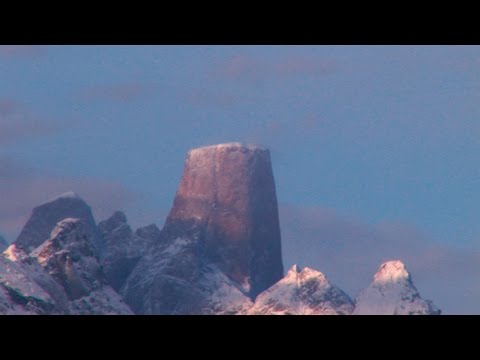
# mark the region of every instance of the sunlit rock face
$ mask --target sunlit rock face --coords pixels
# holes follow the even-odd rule
[[[52,200],[33,209],[32,214],[15,242],[16,246],[24,251],[29,252],[40,245],[49,238],[52,231],[56,227],[57,223],[67,218],[76,218],[82,220],[85,225],[87,232],[91,235],[92,243],[100,253],[103,249],[103,241],[101,235],[96,226],[90,207],[79,196],[72,192],[68,192],[59,196]]]
[[[418,291],[414,285],[410,274],[403,263],[398,260],[386,262],[382,264],[373,278],[373,282],[359,294],[356,300],[356,306],[353,314],[358,315],[437,315],[442,312],[429,300],[422,299]]]
[[[187,155],[183,176],[170,213],[158,239],[145,256],[140,260],[122,289],[125,300],[137,314],[203,314],[208,313],[229,314],[245,311],[251,304],[251,299],[283,277],[283,271],[277,203],[269,151],[261,147],[232,143],[193,149]]]
[[[175,232],[177,236],[188,232],[194,226],[201,229],[202,239],[205,243],[208,256],[227,276],[244,287],[251,296],[255,296],[272,285],[283,277],[280,230],[275,185],[269,151],[262,147],[232,143],[199,148],[192,150],[188,153],[185,164],[184,173],[165,227],[166,232]]]

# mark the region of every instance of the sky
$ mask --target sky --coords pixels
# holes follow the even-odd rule
[[[422,296],[430,298],[447,313],[480,313],[480,200],[478,163],[480,148],[480,46],[24,46],[0,45],[0,233],[13,242],[34,207],[61,193],[74,190],[91,205],[98,222],[118,209],[125,211],[133,227],[155,223],[161,227],[170,208],[182,173],[186,150],[198,146],[235,141],[260,144],[270,148],[280,210],[284,264],[287,269],[295,263],[316,268],[353,297],[368,284],[382,261],[398,258],[406,263]]]

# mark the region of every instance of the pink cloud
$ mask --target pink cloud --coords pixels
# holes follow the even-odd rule
[[[114,180],[83,177],[55,176],[27,166],[8,158],[0,158],[0,232],[4,233],[12,240],[18,234],[34,207],[64,192],[73,191],[80,195],[92,208],[96,219],[101,220],[111,215],[115,210],[124,209],[137,199],[137,194],[130,190],[120,183]]]
[[[247,136],[248,141],[259,143],[267,144],[272,147],[282,148],[287,144],[294,144],[300,139],[304,140],[310,138],[319,141],[323,138],[328,138],[331,134],[332,122],[320,114],[314,113],[308,113],[306,114],[299,114],[298,117],[291,119],[274,118],[268,120],[264,123],[259,125],[250,132]]]
[[[223,63],[218,66],[213,73],[216,77],[226,79],[236,79],[257,78],[262,75],[266,74],[267,69],[266,64],[260,61],[253,57],[242,55],[237,55],[228,59]]]
[[[13,57],[36,57],[40,55],[44,54],[46,46],[30,45],[0,45],[0,57],[4,57],[8,58]]]
[[[268,79],[284,79],[298,77],[304,77],[324,75],[336,72],[340,69],[339,63],[333,60],[315,57],[290,56],[277,58],[273,60],[262,60],[255,57],[244,55],[235,55],[218,65],[212,73],[215,79],[248,81],[249,80],[261,81]]]
[[[19,102],[13,99],[7,98],[0,98],[0,146],[13,142],[20,138],[40,136],[48,135],[61,130],[65,128],[65,125],[56,123],[34,114]]]
[[[314,76],[327,74],[335,72],[340,68],[338,63],[334,61],[326,59],[322,59],[307,57],[291,56],[280,60],[276,65],[275,63],[275,72],[279,75],[287,77],[304,76]]]
[[[15,100],[7,98],[0,98],[0,118],[9,116],[13,114],[19,110],[20,106]]]

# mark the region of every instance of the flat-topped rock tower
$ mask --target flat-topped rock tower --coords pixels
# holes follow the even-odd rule
[[[278,210],[275,186],[269,150],[260,146],[235,143],[228,143],[192,149],[188,152],[185,163],[184,172],[171,210],[166,222],[165,230],[174,229],[177,234],[179,228],[200,227],[203,233],[208,255],[219,268],[233,280],[241,285],[253,296],[266,289],[283,277],[283,270]]]

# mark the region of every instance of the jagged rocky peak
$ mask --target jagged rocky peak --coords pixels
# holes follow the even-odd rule
[[[354,310],[354,303],[347,294],[329,282],[323,273],[307,267],[302,269],[295,264],[287,273],[285,277],[266,291],[262,292],[257,298],[253,307],[248,310],[247,314],[254,315],[348,315]]]
[[[49,239],[52,230],[56,227],[57,223],[67,218],[75,218],[80,219],[84,222],[86,229],[91,235],[91,239],[94,245],[100,251],[103,247],[103,243],[101,235],[96,226],[91,209],[78,195],[72,192],[67,192],[33,209],[32,214],[15,242],[16,246],[28,252],[41,245],[45,240]]]
[[[91,244],[85,231],[83,222],[79,219],[67,218],[58,223],[52,232],[50,238],[32,252],[31,255],[59,282],[63,285],[70,299],[76,299],[88,294],[90,286],[85,281],[94,284],[101,284],[105,283],[99,262],[95,258],[96,254]],[[87,265],[88,269],[83,269],[82,265]],[[83,272],[81,275],[79,269]]]
[[[411,276],[402,261],[395,260],[383,263],[374,276],[371,284],[358,295],[354,312],[355,315],[437,315],[442,312],[429,300],[422,299],[412,280]]]
[[[94,248],[85,224],[82,219],[68,218],[58,223],[52,232],[50,238],[30,253],[30,257],[36,260],[45,270],[63,289],[68,299],[68,312],[74,314],[131,314],[131,311],[118,294],[108,284],[95,248]]]
[[[105,250],[102,256],[102,261],[105,273],[109,282],[116,291],[120,290],[129,275],[139,260],[145,253],[147,248],[157,237],[156,231],[160,232],[154,225],[136,230],[141,236],[134,234],[131,228],[128,224],[126,215],[120,211],[116,211],[111,217],[99,223],[98,226],[102,234],[105,244]]]
[[[125,214],[121,211],[115,211],[111,217],[103,221],[98,224],[99,228],[104,232],[110,232],[122,226],[127,224],[127,218]]]
[[[253,297],[282,278],[283,270],[279,221],[275,186],[269,150],[259,146],[236,143],[229,143],[198,148],[189,151],[186,158],[184,172],[172,208],[165,225],[164,231],[173,237],[190,236],[194,233],[205,243],[208,257],[231,279],[242,286]]]
[[[158,228],[156,224],[151,224],[146,226],[138,228],[135,232],[135,235],[140,238],[143,239],[147,240],[149,242],[153,242],[159,239],[161,232],[159,228]]]

